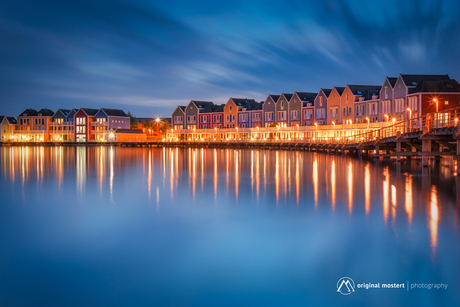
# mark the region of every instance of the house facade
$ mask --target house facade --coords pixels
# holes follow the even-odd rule
[[[95,140],[95,135],[96,134],[92,133],[94,129],[94,125],[91,125],[94,121],[95,116],[99,110],[98,109],[80,108],[76,113],[74,117],[74,140],[77,142],[89,142]]]
[[[14,117],[0,116],[0,142],[9,142],[14,141],[14,133],[16,128],[17,122],[17,121]]]
[[[378,99],[378,95],[382,86],[362,85],[347,85],[341,96],[342,120],[342,124],[362,123],[367,115],[366,113],[367,106],[364,100]]]
[[[320,90],[317,94],[314,101],[315,113],[314,111],[315,117],[315,122],[316,122],[320,125],[324,125],[328,123],[328,98],[332,90],[333,89],[320,89]]]
[[[172,114],[171,121],[172,121],[172,125],[171,125],[174,130],[177,130],[186,129],[185,111],[186,107],[187,106],[178,106]]]
[[[328,98],[327,106],[328,112],[328,122],[329,126],[333,122],[336,124],[341,124],[342,122],[341,98],[342,93],[345,89],[345,87],[336,87],[334,86]]]
[[[130,119],[128,115],[124,111],[119,109],[114,109],[102,108],[94,115],[94,121],[90,124],[94,129],[91,130],[91,132],[94,136],[95,141],[102,142],[108,142],[109,129],[130,129]]]
[[[52,120],[50,124],[50,135],[49,140],[55,142],[74,142],[74,133],[73,116],[76,112],[74,110],[64,109],[58,109],[52,117]]]
[[[387,121],[389,118],[394,116],[395,105],[394,100],[394,91],[395,85],[398,79],[393,77],[386,77],[379,94],[380,99],[378,121],[381,122]],[[372,113],[370,108],[369,107],[370,113]],[[370,115],[373,117],[375,116]]]
[[[280,95],[274,95],[270,94],[263,103],[262,108],[262,126],[267,127],[268,127],[276,122],[276,103],[280,97]]]
[[[294,94],[290,94],[282,93],[279,98],[276,104],[276,123],[282,127],[287,127],[289,124],[289,115],[288,117],[289,111],[289,102]]]
[[[302,109],[305,103],[309,102],[313,103],[317,93],[301,92],[295,92],[292,96],[289,102],[288,125],[293,126],[302,125]]]
[[[199,127],[199,113],[207,113],[211,112],[213,106],[214,106],[213,102],[209,101],[205,101],[191,100],[190,102],[185,109],[185,121],[186,121],[185,125],[186,129],[198,129]]]
[[[18,124],[16,132],[19,141],[45,142],[49,140],[49,126],[52,121],[52,117],[54,114],[54,112],[48,109],[42,109],[39,111],[32,109],[27,109],[18,116]]]
[[[315,110],[314,105],[314,100],[312,101],[307,101],[303,102],[302,111],[302,118],[301,125],[303,126],[307,126],[314,125],[315,123],[314,114]]]
[[[250,113],[250,117],[251,125],[252,128],[261,127],[263,127],[263,110],[262,110],[264,102],[260,102],[255,105]]]
[[[417,86],[425,80],[448,80],[450,79],[448,75],[416,75],[400,74],[395,84],[394,91],[394,110],[392,110],[392,117],[395,117],[397,120],[408,119],[409,114],[413,118],[417,117],[421,115],[421,109],[412,110],[409,112],[407,110],[408,106],[407,97]]]

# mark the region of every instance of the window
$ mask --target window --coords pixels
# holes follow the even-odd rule
[[[232,112],[232,105],[230,105],[229,108],[230,112]]]
[[[299,118],[299,111],[297,110],[293,110],[295,111],[291,111],[291,120],[298,120]]]
[[[284,107],[284,102],[282,99],[281,104],[281,108],[283,111]]]
[[[385,99],[388,99],[388,91],[387,93],[388,88],[389,87],[385,86],[385,92],[384,96],[385,94]]]
[[[319,105],[322,106],[322,98],[324,97],[320,96],[320,100]]]

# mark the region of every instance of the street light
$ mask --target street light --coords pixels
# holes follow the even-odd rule
[[[316,122],[314,123],[316,127],[316,137],[318,137],[318,125]]]
[[[387,120],[387,123],[389,121],[389,117],[386,113],[384,116]]]
[[[433,100],[436,104],[436,112],[438,112],[438,100],[439,99],[435,98]]]
[[[368,117],[364,118],[367,120],[368,124],[368,130],[370,126],[370,122]]]
[[[407,111],[409,111],[409,119],[411,119],[411,112],[412,112],[410,108],[407,108]]]

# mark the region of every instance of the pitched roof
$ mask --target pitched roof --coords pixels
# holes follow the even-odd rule
[[[82,108],[80,109],[82,110],[88,115],[92,116],[97,115],[95,114],[99,111],[98,109]]]
[[[19,116],[37,116],[38,114],[38,112],[34,109],[26,109],[26,110],[22,112]]]
[[[42,109],[39,111],[38,110],[38,114],[41,114],[41,116],[53,116],[54,114],[54,112],[53,111],[49,109],[44,108]]]
[[[300,99],[300,100],[304,102],[307,101],[313,101],[316,97],[318,93],[302,92],[295,92]]]
[[[330,97],[329,96],[332,91],[332,89],[321,89],[324,93],[326,96],[326,97]]]
[[[281,95],[277,95],[269,94],[267,98],[267,100],[270,96],[272,99],[272,100],[276,103],[280,96]]]
[[[449,80],[424,80],[411,92],[413,93],[424,92],[440,92],[438,93],[447,92],[460,92],[460,85],[455,79],[451,79]]]
[[[252,110],[262,110],[263,108],[263,104],[264,102],[263,101],[261,102],[255,104],[257,105],[253,106]]]
[[[396,83],[398,78],[392,77],[387,77],[389,81],[391,86],[392,86],[393,89]]]
[[[424,80],[447,80],[451,78],[446,74],[447,75],[411,75],[401,74],[401,76],[406,86],[407,86],[411,87],[416,86]]]
[[[212,112],[224,112],[224,107],[225,105],[223,104],[221,105],[214,105],[211,111]]]
[[[359,95],[363,97],[367,100],[368,99],[372,99],[372,96],[377,95],[378,95],[381,89],[381,86],[358,85],[348,85],[348,86],[354,95]]]
[[[282,93],[282,97],[283,95],[285,97],[287,101],[290,101],[293,95],[294,94],[290,94]]]
[[[186,106],[178,106],[181,110],[185,112]]]
[[[199,109],[203,109],[208,107],[212,107],[210,106],[214,105],[212,101],[202,101],[192,100],[192,101]]]
[[[109,116],[115,116],[124,117],[128,117],[124,111],[119,109],[111,109],[103,108],[100,110],[102,110]]]
[[[257,103],[254,99],[242,98],[229,98],[238,106],[247,108]]]
[[[345,89],[345,87],[333,87],[336,89],[340,96],[341,96],[343,92]]]
[[[17,122],[16,118],[12,117],[6,117],[9,123],[14,125],[18,123]]]

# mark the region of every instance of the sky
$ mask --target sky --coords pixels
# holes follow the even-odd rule
[[[375,1],[368,0],[280,1],[236,1],[196,0],[192,1],[92,0],[15,0],[0,2],[0,115],[16,116],[28,108],[48,108],[55,111],[59,108],[116,108],[131,112],[138,117],[170,116],[177,105],[187,105],[192,99],[212,101],[217,104],[226,103],[230,97],[252,98],[262,102],[268,94],[291,93],[295,91],[316,92],[320,89],[349,84],[382,85],[386,76],[397,77],[399,73],[414,74],[446,74],[460,81],[460,36],[460,0],[397,0]]]

